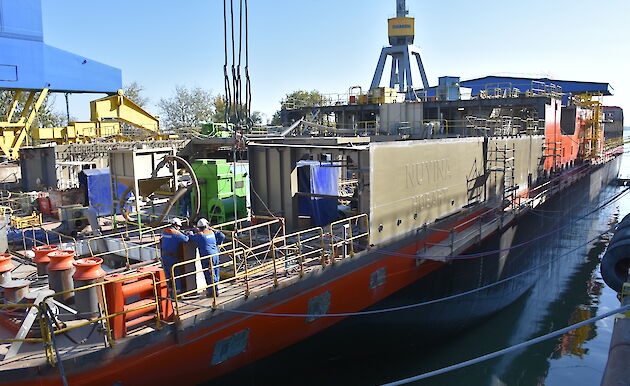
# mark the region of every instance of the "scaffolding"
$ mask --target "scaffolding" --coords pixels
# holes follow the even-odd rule
[[[574,98],[574,103],[585,107],[591,109],[591,114],[587,121],[587,125],[585,133],[584,143],[585,145],[583,158],[588,159],[593,159],[598,158],[601,154],[603,146],[603,112],[602,103],[603,93],[586,93],[577,95]]]

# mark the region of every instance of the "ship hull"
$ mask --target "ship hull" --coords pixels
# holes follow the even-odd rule
[[[536,274],[532,273],[453,300],[432,305],[370,316],[346,317],[277,317],[262,315],[207,311],[192,320],[183,320],[179,326],[123,340],[112,349],[99,350],[64,361],[69,384],[132,384],[154,382],[176,382],[182,384],[196,384],[227,374],[307,338],[340,322],[339,327],[349,327],[347,337],[394,337],[406,341],[412,332],[433,338],[454,333],[503,308],[521,296],[536,281]],[[316,304],[316,308],[330,314],[401,306],[452,295],[484,286],[524,272],[544,262],[519,247],[509,251],[478,258],[450,262],[430,260],[418,264],[417,259],[375,251],[355,259],[345,259],[321,271],[317,277],[306,277],[297,283],[245,304],[241,309],[261,313],[304,314]],[[536,229],[548,230],[557,225],[531,214],[524,215],[476,247],[469,248],[469,252],[503,249],[531,239]],[[581,198],[568,204],[592,202],[603,186],[616,176],[620,162],[620,156],[607,163],[594,168],[565,193]],[[16,384],[61,384],[57,369],[44,366],[5,372],[1,381]],[[414,255],[423,240],[406,238],[387,247],[389,251]],[[386,279],[375,281],[375,275],[380,270],[386,271]],[[479,213],[473,212],[457,221],[461,224]],[[546,207],[567,200],[549,200]]]

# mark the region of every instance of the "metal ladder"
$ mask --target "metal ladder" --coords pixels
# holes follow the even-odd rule
[[[494,155],[489,161],[492,163],[488,171],[495,173],[502,173],[501,182],[502,201],[504,204],[508,200],[508,206],[513,207],[515,203],[516,193],[518,186],[516,183],[515,174],[515,149],[514,145],[510,148],[507,143],[502,147],[495,143],[495,148],[488,151]]]

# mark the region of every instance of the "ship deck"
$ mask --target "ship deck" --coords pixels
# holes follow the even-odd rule
[[[221,282],[206,284],[201,261],[211,261],[213,256],[200,257],[179,263],[173,270],[178,278],[186,283],[183,289],[171,293],[159,291],[173,284],[154,277],[152,283],[156,297],[149,296],[142,307],[163,310],[163,301],[168,300],[173,306],[173,315],[156,323],[161,312],[154,311],[151,317],[131,328],[127,328],[123,337],[112,338],[115,328],[110,325],[116,315],[100,310],[101,321],[88,320],[76,317],[73,303],[59,307],[54,319],[39,318],[38,322],[52,321],[57,327],[44,328],[44,339],[31,331],[27,338],[40,340],[22,342],[18,354],[10,358],[5,357],[12,343],[6,341],[16,337],[16,331],[0,322],[0,357],[0,371],[38,368],[60,357],[65,361],[115,347],[123,347],[138,337],[148,336],[160,331],[172,331],[234,311],[239,312],[262,312],[269,307],[257,301],[307,280],[317,281],[320,274],[327,272],[327,267],[336,264],[357,264],[368,255],[386,257],[395,256],[370,244],[367,215],[358,215],[332,223],[328,229],[316,228],[285,234],[282,219],[268,218],[244,225],[223,244],[220,256]],[[481,205],[416,230],[416,266],[425,261],[445,262],[449,257],[463,252],[515,220],[517,216],[529,208],[538,206],[588,173],[588,168],[577,167],[562,178],[543,184],[501,209]],[[35,279],[31,289],[46,288],[46,282],[37,276],[36,269],[24,249],[15,251],[13,279]],[[148,243],[151,247],[157,232],[134,233],[128,230],[126,234],[117,234],[142,248]],[[140,281],[148,275],[132,265],[130,269],[122,269],[134,280]],[[220,296],[208,296],[205,291],[217,284]],[[5,303],[1,313],[19,312]],[[147,261],[143,268],[159,267],[159,262]],[[227,231],[234,223],[216,226]],[[50,331],[62,328],[64,332],[52,335]],[[55,347],[59,352],[45,351],[45,347]],[[124,312],[137,313],[139,307]],[[176,344],[177,334],[171,334],[171,338]],[[102,289],[105,282],[92,286]],[[29,306],[24,306],[21,311],[23,316]],[[75,293],[86,289],[75,289]],[[177,273],[180,267],[184,272]]]

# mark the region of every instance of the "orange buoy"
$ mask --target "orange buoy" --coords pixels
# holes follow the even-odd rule
[[[14,269],[15,267],[11,260],[11,258],[12,258],[10,254],[0,254],[0,274],[6,272],[8,272]]]
[[[71,250],[56,250],[48,253],[48,257],[50,260],[47,270],[51,271],[60,271],[67,270],[73,268],[75,252]]]

